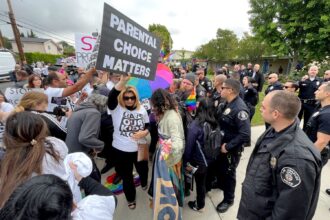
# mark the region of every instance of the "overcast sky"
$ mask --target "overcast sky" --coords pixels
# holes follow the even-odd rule
[[[107,3],[121,12],[147,29],[149,24],[155,23],[165,25],[169,30],[174,42],[173,49],[180,49],[195,50],[197,47],[215,37],[218,28],[233,30],[240,38],[244,32],[250,32],[248,16],[249,5],[248,0],[167,0],[163,1],[149,0],[46,0],[12,0],[13,9],[18,23],[25,27],[34,29],[39,37],[48,38],[52,38],[56,41],[65,40],[74,43],[74,33],[90,33],[96,31],[101,31],[102,18],[103,14],[103,2]],[[9,20],[4,15],[8,11],[7,0],[0,0],[0,28],[4,36],[12,38],[13,34],[10,26],[1,20]],[[20,28],[24,33],[28,30]],[[39,32],[48,33],[48,36]]]

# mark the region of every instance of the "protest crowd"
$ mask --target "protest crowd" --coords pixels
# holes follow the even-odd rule
[[[211,71],[206,70],[210,67],[197,64],[170,69],[159,57],[161,44],[158,38],[111,7],[105,4],[101,37],[97,39],[88,65],[71,68],[63,61],[60,66],[42,62],[17,64],[10,74],[13,85],[0,92],[0,220],[47,219],[113,219],[120,199],[125,199],[127,212],[136,210],[138,204],[136,187],[140,187],[150,209],[150,220],[181,220],[184,204],[197,213],[203,213],[206,208],[205,195],[215,189],[223,191],[223,199],[215,208],[218,213],[226,213],[233,205],[235,200],[240,202],[236,217],[240,220],[271,219],[281,220],[294,219],[313,219],[319,198],[322,167],[327,163],[330,155],[330,70],[321,73],[316,65],[309,66],[308,73],[298,81],[281,82],[278,72],[262,73],[259,63],[225,65]],[[253,148],[246,170],[240,199],[235,193],[237,182],[237,168],[247,146]],[[260,110],[266,129],[259,137],[255,145],[251,143],[251,121]],[[195,194],[195,199],[187,202],[189,194]],[[121,185],[121,192],[114,188]],[[330,188],[325,191],[330,197]],[[115,216],[124,220],[126,216]],[[266,96],[261,99],[261,92]]]
[[[235,201],[236,170],[245,147],[251,146],[251,121],[254,115],[264,81],[264,74],[259,72],[260,65],[248,63],[247,69],[241,69],[242,65],[235,65],[230,73],[226,67],[216,70],[210,80],[206,75],[204,66],[195,66],[195,72],[182,68],[176,69],[174,82],[165,89],[156,89],[149,100],[150,109],[140,103],[138,89],[127,84],[132,75],[81,68],[70,78],[64,68],[49,66],[46,74],[32,70],[29,74],[27,64],[15,66],[13,91],[26,88],[25,92],[15,106],[7,101],[5,94],[1,93],[1,109],[0,113],[2,126],[1,143],[0,188],[1,219],[15,219],[21,216],[49,216],[48,209],[61,220],[71,216],[75,219],[105,215],[107,220],[115,213],[117,197],[101,183],[101,176],[115,171],[115,182],[122,182],[128,209],[134,210],[136,206],[136,192],[133,177],[133,164],[139,176],[142,188],[150,198],[150,204],[154,214],[166,203],[164,194],[175,195],[178,209],[169,211],[174,216],[182,214],[180,210],[185,201],[191,209],[200,212],[204,210],[206,193],[215,188],[223,189],[224,199],[216,208],[219,213],[225,213]],[[318,200],[321,169],[328,161],[330,86],[327,70],[324,78],[317,77],[318,68],[312,65],[307,73],[299,82],[289,81],[281,84],[277,73],[271,73],[266,76],[268,83],[260,110],[267,128],[256,144],[247,167],[237,219],[257,219],[271,216],[275,219],[312,219]],[[95,157],[103,157],[107,163],[99,169],[95,161]],[[171,187],[159,192],[161,181],[171,181]],[[191,191],[196,190],[196,200],[184,201]],[[298,126],[303,115],[305,120],[303,130]],[[92,206],[95,212],[87,212]],[[297,217],[296,209],[302,210]],[[150,168],[152,176],[148,178]],[[84,190],[84,197],[79,193]],[[66,202],[59,204],[60,199]]]

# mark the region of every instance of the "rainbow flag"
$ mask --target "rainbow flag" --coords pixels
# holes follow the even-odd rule
[[[163,59],[165,56],[165,49],[163,45],[162,45],[160,53],[160,55]]]
[[[170,52],[172,53],[169,53],[165,56],[163,57],[163,61],[170,61],[172,58],[174,54],[174,52]]]
[[[185,105],[188,111],[190,112],[195,110],[196,108],[196,93],[194,88],[191,93],[188,97],[185,102]]]

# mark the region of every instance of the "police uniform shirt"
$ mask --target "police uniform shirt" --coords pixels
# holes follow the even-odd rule
[[[212,83],[206,76],[201,80],[199,81],[200,85],[204,87],[207,93],[208,92],[212,92]]]
[[[221,115],[219,119],[219,123],[224,133],[224,137],[223,142],[226,143],[226,148],[228,151],[233,150],[238,150],[245,143],[250,142],[251,130],[249,116],[249,112],[248,108],[244,102],[240,97],[236,97],[233,101],[224,105]]]
[[[277,81],[277,83],[276,81],[273,85],[269,85],[265,91],[266,96],[269,92],[277,90],[283,90],[283,87],[281,83]]]
[[[307,135],[311,140],[314,144],[317,140],[317,132],[320,132],[325,134],[330,135],[330,105],[328,105],[315,112],[311,117],[307,124],[306,129],[306,133]]]
[[[197,101],[201,99],[201,98],[205,98],[206,96],[206,91],[204,87],[199,84],[196,88],[196,97]]]
[[[299,81],[299,93],[298,97],[301,99],[315,99],[315,92],[321,84],[323,79],[316,77],[312,82],[309,78],[303,81]]]

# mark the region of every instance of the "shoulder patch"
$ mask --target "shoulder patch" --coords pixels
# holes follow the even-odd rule
[[[314,117],[315,117],[321,113],[318,111],[316,112],[311,116]]]
[[[301,179],[298,173],[293,168],[287,167],[283,167],[281,170],[280,175],[282,182],[293,188],[297,187],[301,182]]]
[[[246,120],[249,118],[249,117],[248,113],[245,111],[240,111],[238,114],[238,119],[243,120],[241,121]]]
[[[226,115],[228,115],[231,111],[231,109],[230,108],[226,108],[223,114]]]

